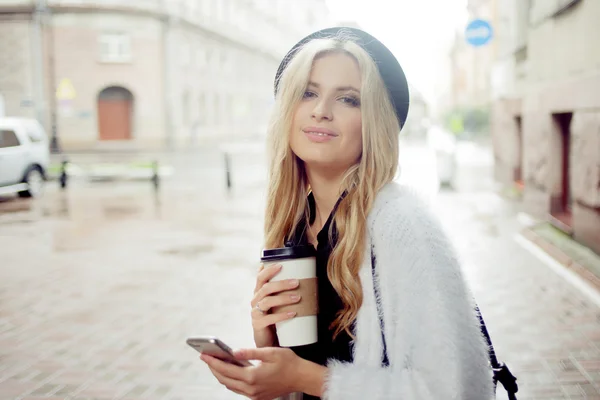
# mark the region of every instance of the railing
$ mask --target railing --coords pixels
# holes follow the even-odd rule
[[[163,0],[129,0],[125,1],[119,0],[104,0],[100,1],[96,0],[46,0],[45,3],[50,7],[65,7],[69,6],[76,7],[116,8],[138,10],[160,12],[163,10]]]
[[[0,0],[0,8],[30,8],[34,6],[37,1],[38,0]]]

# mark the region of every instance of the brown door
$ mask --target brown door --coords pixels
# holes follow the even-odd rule
[[[517,185],[521,187],[525,186],[524,185],[523,180],[523,139],[522,124],[522,120],[521,116],[516,116],[515,120],[517,135],[517,156],[518,158],[517,165],[514,172],[514,180]]]
[[[562,134],[562,207],[564,212],[570,214],[572,211],[572,200],[570,178],[571,144],[570,123],[572,118],[572,114],[568,114],[561,120]]]
[[[131,127],[132,103],[131,94],[126,89],[113,87],[103,90],[100,94],[98,100],[98,120],[99,138],[102,141],[117,140],[131,140]]]
[[[556,153],[557,159],[553,162],[559,162],[561,167],[560,182],[561,192],[551,198],[551,214],[555,220],[559,221],[559,228],[571,234],[572,230],[572,201],[570,176],[571,140],[570,125],[572,117],[572,113],[553,114],[559,147]]]

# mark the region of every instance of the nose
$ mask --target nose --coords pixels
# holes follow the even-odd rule
[[[332,110],[326,99],[320,98],[316,103],[312,113],[312,118],[319,122],[325,120],[331,121],[333,118]]]

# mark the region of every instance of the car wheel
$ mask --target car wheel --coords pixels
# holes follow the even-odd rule
[[[44,185],[44,177],[42,173],[39,168],[33,166],[27,173],[25,177],[24,182],[28,185],[28,189],[18,193],[20,197],[38,197],[42,194]]]

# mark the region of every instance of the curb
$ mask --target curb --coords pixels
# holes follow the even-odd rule
[[[587,268],[574,260],[560,249],[548,241],[529,229],[525,229],[520,232],[526,239],[532,242],[563,266],[576,274],[587,282],[593,287],[600,292],[600,278],[593,273]]]

